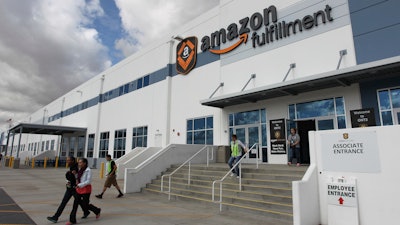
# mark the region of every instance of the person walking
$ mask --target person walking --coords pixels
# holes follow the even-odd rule
[[[231,156],[228,162],[229,167],[232,169],[233,166],[241,159],[242,155],[242,149],[246,152],[247,152],[247,148],[246,147],[241,141],[237,139],[237,135],[235,134],[233,134],[231,138],[232,138],[232,140],[230,144],[231,152]],[[231,175],[232,176],[236,175],[238,179],[240,177],[239,170],[239,166],[235,167]],[[239,147],[240,145],[241,149]]]
[[[119,193],[117,197],[118,198],[122,197],[123,195],[123,193],[121,191],[116,179],[116,174],[117,166],[113,160],[111,159],[111,155],[107,154],[106,159],[107,160],[106,167],[107,176],[106,180],[104,184],[103,190],[101,194],[95,195],[97,198],[101,199],[106,190],[111,187],[111,185],[115,186]]]
[[[48,220],[54,223],[57,223],[58,219],[61,215],[66,205],[73,196],[75,200],[76,196],[77,198],[75,189],[76,187],[76,176],[78,172],[78,164],[77,164],[75,159],[73,156],[69,156],[66,160],[67,165],[69,166],[69,170],[66,172],[65,177],[67,182],[66,184],[66,188],[63,199],[62,200],[56,212],[53,216],[47,217]],[[86,213],[84,210],[84,217],[87,218],[85,217],[89,214],[88,210]],[[83,209],[81,204],[81,208]]]
[[[289,158],[288,165],[291,165],[294,157],[297,161],[297,166],[299,166],[301,165],[300,148],[300,138],[299,134],[297,134],[296,128],[291,128],[290,130],[290,134],[287,141],[290,146]]]
[[[80,158],[78,164],[79,170],[77,176],[77,188],[76,186],[77,197],[74,202],[72,210],[70,216],[70,220],[65,224],[67,225],[76,224],[76,215],[77,209],[79,204],[81,204],[84,212],[92,211],[96,215],[96,219],[100,218],[101,209],[91,204],[90,203],[90,198],[92,186],[91,185],[91,180],[92,174],[90,169],[88,166],[88,162],[86,158]],[[85,214],[84,218],[85,218],[90,214]]]

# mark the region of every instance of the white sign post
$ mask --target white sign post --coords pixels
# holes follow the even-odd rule
[[[352,179],[348,182],[343,178],[339,178],[331,182],[327,182],[327,189],[328,211],[328,225],[358,225],[359,223],[358,207],[357,190],[356,179]]]

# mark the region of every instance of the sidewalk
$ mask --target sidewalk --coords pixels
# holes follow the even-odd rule
[[[93,191],[91,198],[91,203],[102,209],[101,217],[97,221],[92,213],[87,219],[80,219],[82,212],[80,208],[78,210],[77,219],[79,224],[88,224],[105,225],[114,224],[118,225],[133,224],[145,225],[174,224],[184,225],[185,224],[227,224],[231,225],[240,224],[251,224],[280,225],[284,223],[278,221],[274,221],[261,215],[255,215],[234,211],[224,211],[220,214],[218,205],[213,206],[208,204],[179,200],[174,200],[168,201],[167,195],[145,194],[141,193],[125,194],[125,196],[119,199],[115,198],[118,193],[114,187],[107,190],[102,199],[96,199],[93,195],[101,192],[104,180],[99,178],[99,170],[92,169]],[[65,189],[65,168],[53,169],[55,168],[41,169],[13,169],[0,167],[0,186],[37,225],[54,224],[45,218],[54,214],[63,196]],[[65,224],[68,220],[72,205],[73,200],[71,199],[59,220],[57,224]],[[119,185],[123,188],[123,180],[118,180]],[[8,224],[13,224],[13,221],[9,221]]]

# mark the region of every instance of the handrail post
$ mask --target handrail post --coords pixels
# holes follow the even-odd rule
[[[189,165],[188,178],[188,186],[190,186],[190,182],[191,170],[191,161],[189,161]]]
[[[259,152],[261,149],[260,147],[259,149],[259,145],[260,144],[256,145],[256,167],[258,170],[259,166],[259,159],[260,161],[259,156],[260,155]]]
[[[222,182],[220,182],[220,213],[222,210]]]
[[[239,166],[239,189],[241,192],[242,188],[242,184],[241,186],[242,181],[241,183],[242,179],[241,180],[242,176],[242,169],[241,165],[242,163],[241,160],[238,166]]]
[[[168,199],[169,200],[170,200],[171,190],[171,176],[169,176],[169,189],[168,194],[169,192]]]
[[[209,147],[207,147],[207,156],[206,154],[207,160],[206,159],[207,164],[207,167],[209,167]]]

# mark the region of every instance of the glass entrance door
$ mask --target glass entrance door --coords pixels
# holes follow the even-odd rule
[[[336,117],[319,117],[314,120],[316,120],[316,124],[317,130],[326,130],[337,129],[337,124],[335,118]]]
[[[394,115],[394,119],[395,125],[399,125],[400,123],[400,108],[396,108],[398,109],[394,109],[393,113]]]
[[[248,125],[249,126],[244,126],[236,127],[235,130],[238,140],[242,141],[244,145],[248,147],[249,149],[256,143],[260,143],[260,126]],[[257,155],[257,150],[258,152],[258,156],[260,160],[262,158],[260,149],[258,148],[254,148],[250,153],[248,158],[244,159],[243,162],[248,163],[256,163]]]

